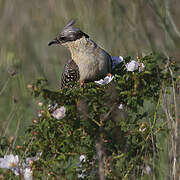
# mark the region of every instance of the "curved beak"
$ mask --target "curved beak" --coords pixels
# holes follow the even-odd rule
[[[48,43],[48,46],[51,46],[53,44],[59,44],[59,40],[58,42],[56,39],[53,40]]]

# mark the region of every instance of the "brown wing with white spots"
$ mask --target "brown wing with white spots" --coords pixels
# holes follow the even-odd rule
[[[73,87],[73,86],[80,78],[79,69],[76,63],[75,63],[73,59],[69,59],[71,60],[67,60],[69,61],[65,64],[63,74],[62,72],[61,88],[67,87],[71,87],[69,88]],[[73,83],[70,84],[66,84],[70,82],[71,82]]]

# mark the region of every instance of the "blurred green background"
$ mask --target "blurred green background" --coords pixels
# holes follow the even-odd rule
[[[72,19],[77,19],[76,25],[85,32],[96,42],[105,49],[112,55],[117,56],[142,56],[153,51],[160,52],[167,56],[173,56],[176,61],[180,59],[180,54],[179,50],[180,46],[180,23],[179,19],[180,13],[180,0],[138,0],[134,1],[130,0],[39,0],[30,1],[18,0],[14,1],[10,0],[0,0],[0,74],[1,78],[0,85],[0,135],[14,136],[23,135],[26,127],[31,123],[33,118],[37,116],[39,108],[38,101],[32,99],[26,85],[30,84],[40,77],[44,77],[48,79],[50,88],[56,90],[60,88],[60,75],[65,62],[70,58],[70,53],[65,48],[58,46],[47,47],[48,42],[54,38],[62,29],[67,22]]]

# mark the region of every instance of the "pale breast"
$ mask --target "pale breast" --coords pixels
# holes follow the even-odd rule
[[[98,79],[103,77],[108,74],[108,71],[107,66],[108,68],[107,59],[101,54],[95,55],[91,53],[92,54],[81,55],[81,57],[77,58],[82,60],[76,62],[79,68],[80,76],[80,80],[98,80]]]
[[[90,81],[97,80],[104,77],[108,74],[109,64],[110,59],[108,53],[107,54],[104,50],[97,46],[97,44],[91,40],[84,39],[84,41],[82,41],[82,40],[78,42],[78,46],[71,48],[71,53],[72,57],[78,66],[79,67],[80,79],[81,80],[88,80]],[[77,41],[76,44],[77,46]]]

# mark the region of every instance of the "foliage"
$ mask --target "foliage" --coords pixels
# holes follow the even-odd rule
[[[40,96],[43,100],[41,107],[39,119],[33,120],[34,124],[27,129],[24,144],[13,151],[19,155],[23,156],[34,156],[38,152],[42,152],[41,159],[33,164],[33,174],[36,179],[43,179],[48,176],[51,179],[77,179],[79,159],[80,155],[85,155],[86,159],[81,165],[81,170],[85,176],[85,179],[99,179],[98,166],[97,145],[101,143],[103,156],[104,172],[107,179],[119,179],[135,177],[137,178],[151,173],[146,171],[146,167],[149,166],[153,174],[158,175],[156,170],[155,163],[158,159],[159,150],[157,138],[168,131],[167,126],[162,121],[163,114],[160,107],[162,92],[164,87],[171,87],[171,76],[168,68],[170,67],[174,72],[178,70],[173,61],[167,59],[160,55],[154,55],[152,54],[137,60],[146,66],[144,71],[127,72],[125,65],[132,59],[129,57],[125,58],[124,62],[114,69],[114,79],[110,84],[103,86],[99,86],[93,82],[84,84],[86,85],[80,88],[78,83],[73,89],[65,88],[56,92],[47,89],[46,85],[47,81],[42,78],[32,85],[32,94],[36,99]],[[53,108],[55,103],[66,108],[66,114],[64,118],[57,120],[52,116]],[[1,156],[6,150],[6,141],[1,141]],[[12,177],[12,173],[3,176],[7,178]],[[123,109],[117,108],[121,104],[125,105]],[[173,77],[176,82],[177,77]]]

